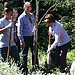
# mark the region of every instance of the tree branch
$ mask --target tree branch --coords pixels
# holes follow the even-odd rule
[[[32,1],[33,0],[29,1],[32,2]]]
[[[22,1],[25,3],[25,0]]]
[[[39,25],[48,12],[55,6],[56,6],[56,4],[58,0],[56,0],[55,4],[50,7],[43,16],[40,20],[38,24]]]

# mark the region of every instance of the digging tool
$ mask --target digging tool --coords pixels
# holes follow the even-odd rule
[[[51,60],[51,53],[49,53],[51,52],[47,53],[47,66],[48,70],[50,70]],[[48,50],[50,47],[50,41],[51,35],[49,35],[49,41]]]
[[[12,34],[11,36],[12,31],[12,27],[10,30],[10,32],[9,43],[7,56],[7,62],[8,62],[10,50],[11,42],[11,38]],[[11,22],[13,22],[13,15],[11,18]]]

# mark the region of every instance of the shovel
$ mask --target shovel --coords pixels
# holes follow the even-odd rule
[[[8,62],[10,50],[11,42],[11,38],[12,34],[11,36],[12,31],[12,27],[10,30],[10,32],[9,43],[7,56],[7,62]],[[11,22],[13,22],[13,15],[11,18]]]
[[[47,69],[50,70],[51,60],[51,54],[49,53],[47,53]],[[48,50],[50,47],[50,39],[51,35],[49,35],[49,41]]]

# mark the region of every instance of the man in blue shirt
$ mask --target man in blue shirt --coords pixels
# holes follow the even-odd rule
[[[20,40],[21,45],[24,49],[22,54],[23,56],[23,67],[24,69],[22,70],[27,72],[28,68],[27,70],[27,58],[29,46],[31,48],[32,56],[32,65],[34,65],[34,57],[33,44],[33,40],[35,28],[34,26],[35,20],[34,14],[30,12],[32,9],[30,2],[25,2],[24,7],[24,12],[19,16],[18,21],[18,36]]]

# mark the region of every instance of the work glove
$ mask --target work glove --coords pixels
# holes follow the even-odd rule
[[[10,29],[10,28],[14,28],[14,22],[12,22],[8,24],[5,28]]]

